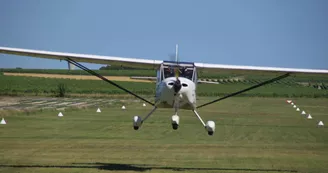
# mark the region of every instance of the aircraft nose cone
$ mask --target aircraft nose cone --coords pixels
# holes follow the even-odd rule
[[[176,93],[180,91],[182,87],[181,83],[179,79],[178,79],[174,82],[173,87],[173,88],[175,92]]]

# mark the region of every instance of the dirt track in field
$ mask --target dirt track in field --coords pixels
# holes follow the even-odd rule
[[[50,74],[32,73],[12,73],[4,72],[3,75],[8,76],[19,76],[34,77],[53,78],[71,79],[82,80],[102,80],[97,77],[89,75],[72,75],[54,74]],[[147,82],[149,83],[153,81],[147,80],[131,79],[130,77],[126,76],[103,76],[106,78],[110,80],[116,81],[120,81],[137,82]]]

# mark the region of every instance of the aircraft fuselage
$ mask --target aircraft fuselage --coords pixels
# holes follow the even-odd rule
[[[165,78],[162,82],[158,83],[156,87],[156,91],[155,102],[158,101],[157,107],[164,108],[172,108],[177,106],[180,109],[194,109],[196,106],[196,86],[194,82],[188,79],[183,77],[179,77],[179,78],[181,85],[181,89],[177,92],[175,92],[174,87],[174,83],[178,80],[174,77]]]

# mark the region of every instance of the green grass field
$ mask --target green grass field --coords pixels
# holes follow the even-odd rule
[[[151,107],[143,107],[138,103],[131,103],[124,112],[119,106],[102,108],[102,113],[96,113],[96,108],[63,111],[65,117],[57,117],[58,112],[54,111],[37,112],[28,114],[23,113],[4,116],[8,125],[0,125],[0,172],[65,172],[69,173],[76,172],[144,172],[225,172],[229,173],[272,172],[297,172],[306,173],[317,172],[321,173],[328,172],[327,164],[328,160],[328,128],[317,128],[318,120],[328,122],[328,99],[316,99],[300,98],[293,101],[303,110],[312,114],[313,120],[308,120],[288,104],[281,98],[254,98],[238,97],[229,99],[198,110],[204,120],[214,120],[216,124],[216,133],[212,136],[208,136],[201,124],[191,111],[180,111],[180,128],[176,131],[172,130],[170,120],[173,110],[167,109],[160,109],[149,119],[143,125],[139,131],[134,131],[132,127],[132,116],[137,115],[145,115]],[[200,103],[207,101],[212,98],[201,98]]]

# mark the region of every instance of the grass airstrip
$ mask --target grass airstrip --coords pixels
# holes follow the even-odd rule
[[[292,99],[300,109],[312,114],[313,119],[309,120],[289,104],[287,104],[284,98],[234,97],[198,110],[204,120],[212,120],[216,122],[216,131],[214,136],[208,136],[201,124],[191,111],[180,111],[180,128],[176,131],[172,130],[170,122],[173,110],[167,109],[159,109],[145,122],[139,131],[134,131],[132,127],[132,116],[137,115],[144,116],[150,110],[150,106],[143,107],[141,102],[133,102],[125,103],[127,110],[121,110],[122,102],[101,107],[101,113],[96,113],[96,107],[77,109],[67,109],[63,111],[64,117],[57,117],[59,111],[51,110],[5,114],[6,125],[0,125],[0,172],[35,172],[39,173],[58,172],[76,173],[111,172],[169,172],[215,172],[240,173],[267,172],[271,173],[294,172],[308,173],[315,172],[328,172],[328,128],[317,126],[318,121],[328,122],[328,98],[302,98]],[[214,98],[202,97],[199,104]]]
[[[103,81],[97,80],[81,71],[53,70],[5,69],[0,75],[0,117],[6,119],[7,125],[0,125],[0,172],[91,172],[216,172],[239,173],[267,172],[271,173],[294,172],[308,173],[315,172],[328,172],[328,139],[326,127],[318,127],[318,121],[328,122],[328,93],[326,77],[291,77],[209,106],[198,110],[205,121],[212,120],[216,122],[216,131],[214,136],[208,136],[201,124],[191,111],[180,110],[180,128],[175,132],[169,123],[174,110],[168,109],[158,109],[143,125],[138,132],[132,129],[132,117],[136,115],[145,116],[151,109],[149,105],[143,107],[141,102],[131,100],[126,103],[126,94]],[[245,80],[236,81],[228,75],[215,76],[205,72],[202,77],[222,80],[220,85],[201,84],[196,91],[199,97],[198,105],[216,98],[254,85],[264,80],[261,76],[236,76]],[[103,75],[108,75],[119,84],[138,94],[152,98],[155,92],[155,83],[131,82],[128,76],[149,76],[156,73],[148,70],[98,70]],[[64,84],[65,98],[54,98],[58,93],[59,84]],[[286,103],[286,99],[290,99],[302,110],[298,112],[291,105]],[[309,112],[314,119],[306,119]],[[58,117],[59,110],[63,113],[64,117]],[[99,106],[102,113],[95,112]],[[300,115],[304,109],[307,115]],[[120,109],[124,103],[126,110]]]

